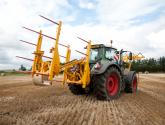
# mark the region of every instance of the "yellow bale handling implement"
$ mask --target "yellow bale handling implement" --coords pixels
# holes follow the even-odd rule
[[[66,63],[70,61],[70,54],[71,52],[70,47],[68,44],[67,46],[63,44],[59,43],[59,40],[62,23],[60,20],[59,23],[57,23],[43,16],[41,16],[41,17],[50,21],[58,25],[57,30],[56,38],[51,37],[42,33],[42,31],[39,32],[31,29],[30,28],[22,27],[24,28],[35,33],[39,34],[38,40],[37,44],[31,43],[23,40],[19,40],[25,43],[27,43],[36,46],[36,51],[34,51],[34,59],[30,59],[23,57],[18,56],[16,57],[28,60],[33,61],[32,69],[31,73],[33,78],[33,83],[36,85],[49,85],[53,83],[50,81],[54,80],[52,79],[59,74],[61,70],[60,65],[60,57],[66,58]],[[53,46],[50,50],[51,54],[52,52],[52,57],[44,56],[44,51],[41,50],[42,45],[42,41],[43,37],[44,36],[51,39],[55,40],[54,48]],[[58,46],[59,45],[60,45],[67,48],[66,57],[64,56],[59,55]],[[47,61],[43,61],[42,57],[50,59]]]
[[[42,33],[42,31],[38,32],[25,27],[24,28],[31,31],[39,34],[38,40],[37,44],[32,43],[21,40],[23,42],[36,46],[36,50],[33,54],[35,54],[34,59],[30,59],[18,56],[17,57],[33,61],[32,70],[30,73],[32,74],[34,84],[38,85],[43,85],[45,84],[50,85],[54,79],[54,77],[59,75],[60,72],[63,72],[63,81],[62,82],[68,84],[69,88],[72,93],[77,95],[80,94],[85,94],[94,93],[97,99],[104,100],[108,100],[115,99],[119,97],[122,91],[130,93],[137,93],[137,87],[138,83],[137,76],[135,71],[131,71],[131,64],[133,60],[139,60],[145,57],[141,54],[133,54],[129,51],[125,51],[121,50],[119,51],[111,46],[107,46],[102,44],[98,44],[92,45],[92,41],[87,41],[79,37],[77,38],[79,39],[87,44],[86,49],[86,53],[81,52],[77,50],[75,51],[85,56],[83,58],[79,59],[70,60],[71,53],[70,46],[59,43],[59,38],[62,24],[61,20],[57,23],[45,17],[41,16],[43,18],[52,22],[58,25],[57,30],[56,38],[51,37]],[[52,57],[48,57],[44,55],[44,51],[41,50],[42,40],[43,36],[47,37],[51,39],[55,40],[55,43],[51,50],[52,54]],[[60,64],[60,57],[58,47],[58,45],[62,45],[62,46],[67,48],[65,64]],[[50,61],[43,61],[42,58],[48,58]]]

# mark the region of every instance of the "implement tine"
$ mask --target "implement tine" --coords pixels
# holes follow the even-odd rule
[[[89,43],[89,42],[79,37],[76,37],[79,39],[87,43]]]
[[[38,15],[41,17],[57,25],[60,25],[58,23],[52,20],[45,17],[41,15]]]
[[[36,46],[38,46],[36,44],[29,42],[22,40],[19,41],[29,44]]]
[[[41,33],[39,32],[26,27],[23,27],[23,28],[36,33],[39,34]],[[40,34],[46,37],[51,39],[55,40],[57,39],[50,36],[46,35],[42,33]]]
[[[19,56],[15,56],[18,58],[25,59],[26,60],[33,61],[35,60],[31,59]]]
[[[84,53],[77,50],[74,50],[79,53],[87,56],[88,55]]]

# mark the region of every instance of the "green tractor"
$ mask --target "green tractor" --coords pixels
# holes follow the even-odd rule
[[[81,84],[68,83],[69,87],[69,88],[73,94],[77,94],[92,93],[100,100],[110,100],[115,99],[119,97],[121,93],[121,91],[124,91],[128,93],[136,93],[137,91],[137,86],[138,82],[137,75],[135,71],[130,71],[130,66],[133,59],[135,60],[136,58],[140,59],[140,57],[136,55],[133,55],[130,51],[129,54],[124,54],[129,52],[125,51],[122,51],[124,50],[118,51],[116,49],[112,47],[106,46],[102,44],[97,44],[95,45],[91,45],[90,50],[89,64],[90,70],[90,82],[87,86],[83,88]],[[80,63],[78,63],[78,64],[69,69],[76,74],[81,70],[78,69],[82,69]],[[84,72],[86,71],[81,71]]]
[[[137,91],[137,76],[135,71],[128,71],[128,70],[122,56],[125,51],[117,51],[117,49],[103,45],[93,45],[91,49],[91,58],[90,63],[91,69],[92,87],[97,98],[103,100],[109,100],[118,98],[120,95],[121,91],[125,90],[125,92],[128,92],[133,93]],[[132,54],[130,51],[129,58],[131,62],[132,59]]]

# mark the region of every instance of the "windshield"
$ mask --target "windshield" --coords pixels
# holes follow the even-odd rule
[[[116,54],[116,50],[111,48],[106,48],[105,53],[105,58],[110,59],[114,59],[114,58]]]
[[[98,58],[99,53],[98,55],[99,52],[98,49],[91,49],[90,54],[90,61],[93,62],[97,60]]]

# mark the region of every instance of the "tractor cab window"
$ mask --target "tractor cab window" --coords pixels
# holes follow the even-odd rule
[[[105,53],[105,58],[110,59],[112,59],[113,60],[116,54],[116,50],[111,48],[106,48]]]
[[[98,54],[99,56],[98,52],[99,53],[98,49],[91,49],[90,54],[90,61],[94,62],[95,61],[98,59]]]

